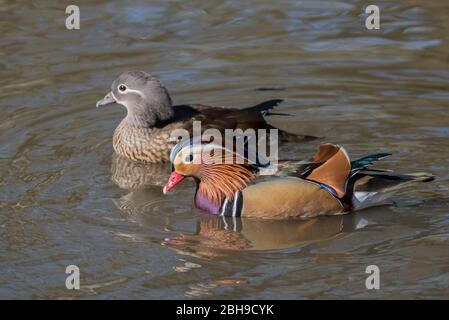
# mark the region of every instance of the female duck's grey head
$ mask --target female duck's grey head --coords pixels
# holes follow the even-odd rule
[[[98,107],[110,104],[115,102],[126,107],[128,113],[125,119],[135,126],[140,127],[149,127],[157,125],[159,121],[167,120],[173,117],[174,111],[172,105],[171,99],[168,92],[158,79],[143,71],[129,71],[121,73],[118,78],[112,83],[111,90],[103,99],[98,101],[96,105]]]

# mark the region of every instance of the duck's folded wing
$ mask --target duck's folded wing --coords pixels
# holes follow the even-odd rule
[[[199,104],[182,105],[174,106],[175,112],[175,118],[179,120],[186,119],[201,121],[202,129],[216,129],[222,132],[226,129],[240,129],[244,131],[249,129],[253,129],[257,132],[258,129],[264,129],[268,130],[277,128],[267,123],[264,117],[272,114],[269,111],[279,105],[283,100],[279,99],[275,99],[260,103],[254,106],[242,109],[210,106]],[[280,142],[294,142],[299,143],[316,139],[316,137],[308,135],[300,135],[294,134],[278,129],[278,135]]]
[[[338,199],[337,199],[328,191],[316,183],[297,178],[290,177],[273,179],[251,185],[243,190],[243,195],[242,216],[272,219],[281,219],[298,217],[307,218],[324,214],[337,214],[342,212],[344,208]]]
[[[175,107],[188,108],[194,110],[199,113],[204,113],[208,114],[213,113],[223,113],[239,111],[243,111],[247,113],[253,113],[251,114],[258,113],[264,115],[268,114],[268,111],[278,106],[284,100],[280,99],[274,99],[272,100],[268,100],[253,106],[242,109],[233,108],[220,106],[221,107],[213,106],[209,106],[201,104],[196,104],[175,106]]]

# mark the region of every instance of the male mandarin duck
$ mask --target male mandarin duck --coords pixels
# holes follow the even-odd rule
[[[259,163],[252,163],[240,155],[220,145],[206,142],[196,143],[192,139],[179,144],[172,150],[171,159],[173,166],[173,171],[164,189],[165,194],[187,176],[195,179],[197,186],[194,200],[196,207],[211,214],[240,217],[278,219],[295,218],[309,218],[321,215],[337,215],[374,205],[385,204],[387,192],[396,190],[413,182],[433,180],[433,176],[426,173],[399,175],[387,170],[366,169],[373,163],[389,155],[385,153],[375,154],[351,161],[344,148],[333,144],[322,144],[308,164],[301,165],[294,174],[284,177],[275,176],[265,177],[256,176],[260,168]]]
[[[173,106],[171,98],[167,90],[158,79],[143,71],[130,71],[122,73],[112,84],[111,91],[102,99],[97,102],[96,107],[117,103],[126,107],[127,115],[116,128],[113,137],[113,147],[117,153],[131,160],[150,163],[168,162],[171,148],[178,142],[170,139],[171,133],[177,129],[185,129],[191,132],[193,121],[201,121],[201,129],[215,128],[222,132],[226,129],[272,129],[276,128],[266,122],[264,116],[273,115],[268,111],[276,106],[283,100],[272,100],[244,109],[213,107],[198,104]],[[299,142],[311,140],[316,137],[301,135],[296,135],[280,130],[278,134],[281,142]]]

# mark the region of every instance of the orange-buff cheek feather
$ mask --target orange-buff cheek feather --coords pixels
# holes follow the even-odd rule
[[[165,194],[167,193],[184,179],[184,176],[176,172],[172,172],[169,179],[167,183],[164,187],[163,189],[163,193]]]

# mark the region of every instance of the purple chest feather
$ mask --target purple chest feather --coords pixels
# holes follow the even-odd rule
[[[219,213],[220,208],[220,204],[211,202],[207,197],[203,196],[201,196],[199,192],[196,192],[195,199],[195,203],[196,207],[208,213],[218,215]]]

